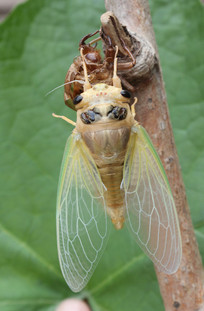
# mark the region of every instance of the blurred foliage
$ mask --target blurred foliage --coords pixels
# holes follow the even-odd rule
[[[74,1],[62,0],[30,0],[16,9],[0,27],[0,95],[1,113],[0,117],[1,161],[0,168],[1,172],[0,243],[0,311],[50,311],[55,309],[60,300],[70,296],[87,297],[94,311],[164,310],[152,264],[138,248],[125,229],[120,232],[112,231],[107,250],[87,287],[82,293],[75,295],[69,290],[61,274],[57,257],[55,225],[55,206],[58,177],[63,150],[66,140],[72,129],[70,125],[52,118],[51,113],[64,114],[75,120],[75,114],[66,108],[63,102],[63,88],[45,98],[45,93],[63,83],[66,72],[73,59],[78,53],[78,43],[82,36],[100,27],[100,16],[105,10],[103,0],[78,0]],[[197,0],[188,2],[184,1],[150,0],[153,22],[159,49],[173,127],[189,203],[201,253],[204,259],[204,215],[203,202],[204,184],[203,180],[204,158],[203,134],[204,130],[204,89],[202,85],[204,76],[203,53],[204,48],[203,39],[204,21],[202,4]]]

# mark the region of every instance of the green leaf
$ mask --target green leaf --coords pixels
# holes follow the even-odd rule
[[[204,8],[200,1],[190,1],[186,6],[186,2],[181,0],[170,3],[164,0],[156,4],[152,1],[153,20],[162,66],[168,101],[175,138],[188,199],[194,225],[204,218],[203,201],[204,185],[203,181],[204,159],[204,142],[202,135],[204,128],[204,91],[202,84],[204,73],[204,68],[202,51],[204,47],[203,37],[204,15]]]
[[[65,142],[73,127],[51,117],[51,112],[67,115],[74,120],[76,115],[63,104],[63,88],[45,98],[45,93],[63,83],[66,72],[78,52],[78,42],[86,34],[94,31],[100,27],[100,15],[105,11],[103,2],[98,0],[75,1],[61,0],[36,0],[26,2],[18,7],[0,27],[0,98],[1,112],[0,119],[1,161],[0,167],[1,171],[0,244],[0,311],[47,311],[55,310],[57,304],[64,298],[75,296],[68,288],[61,274],[57,256],[55,226],[55,206],[59,171]],[[204,90],[202,86],[203,76],[203,7],[199,1],[190,1],[187,6],[184,0],[174,1],[160,0],[151,2],[152,17],[159,48],[174,132],[188,198],[202,256],[204,257],[204,213],[202,201],[204,190],[203,176],[204,160],[204,146],[202,137],[204,128],[203,109]],[[156,278],[152,264],[138,248],[125,229],[120,232],[112,230],[107,249],[86,289],[76,296],[87,298],[94,311],[164,310]]]

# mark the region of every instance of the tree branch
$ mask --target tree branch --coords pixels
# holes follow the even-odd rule
[[[137,110],[137,119],[147,130],[159,154],[167,174],[173,194],[179,217],[183,248],[183,252],[181,265],[176,274],[168,275],[156,271],[160,287],[161,294],[163,298],[166,311],[175,310],[185,311],[200,310],[204,310],[203,294],[202,265],[198,248],[194,233],[182,178],[169,115],[165,92],[154,33],[152,25],[149,7],[147,0],[105,0],[106,8],[108,11],[112,11],[119,20],[121,24],[127,26],[127,29],[150,43],[155,51],[157,61],[154,66],[151,77],[142,80],[138,80],[135,85],[135,95],[138,99]]]

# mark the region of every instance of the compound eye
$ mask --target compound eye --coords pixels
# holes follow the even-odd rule
[[[127,98],[130,98],[131,96],[131,94],[126,90],[122,90],[120,93],[121,95]]]
[[[82,101],[83,97],[80,95],[79,95],[75,97],[73,101],[73,104],[76,105]]]

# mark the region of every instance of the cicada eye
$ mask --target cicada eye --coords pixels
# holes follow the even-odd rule
[[[75,97],[73,101],[73,104],[76,105],[82,101],[83,97],[80,95],[79,95]]]
[[[131,96],[131,94],[126,90],[122,90],[120,93],[121,95],[127,98],[130,98]]]

